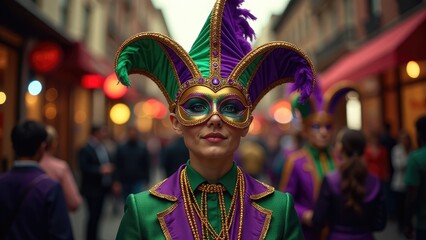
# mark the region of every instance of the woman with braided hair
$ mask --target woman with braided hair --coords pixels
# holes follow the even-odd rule
[[[365,137],[361,131],[346,129],[342,129],[337,136],[335,150],[341,162],[336,171],[334,171],[326,175],[322,182],[321,188],[311,223],[313,227],[318,228],[328,225],[330,233],[328,239],[333,240],[367,240],[374,239],[372,232],[383,230],[386,224],[386,214],[383,194],[381,188],[380,180],[369,173],[363,161],[363,155],[366,143]]]

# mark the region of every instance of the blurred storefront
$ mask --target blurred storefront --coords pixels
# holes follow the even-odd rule
[[[81,83],[86,75],[95,76],[101,81],[112,72],[112,62],[96,58],[86,50],[81,42],[75,41],[59,28],[49,23],[38,9],[33,6],[31,1],[3,1],[1,5],[0,24],[0,157],[1,163],[0,172],[10,167],[14,157],[10,140],[10,133],[13,126],[18,122],[24,119],[32,119],[52,125],[59,131],[59,145],[57,155],[62,158],[69,160],[74,158],[74,149],[88,134],[81,134],[90,128],[91,123],[104,121],[106,100],[103,94],[97,94],[98,88],[87,88]]]
[[[395,130],[402,128],[407,129],[414,137],[414,123],[418,117],[426,113],[426,47],[424,43],[426,34],[426,7],[402,20],[385,31],[363,43],[353,51],[344,55],[331,65],[320,75],[322,88],[327,89],[344,81],[349,81],[359,86],[365,94],[374,95],[363,102],[364,111],[370,113],[370,117],[365,124],[379,128],[383,122],[377,119],[383,119],[391,124]]]
[[[111,1],[73,0],[50,1],[44,0],[14,0],[12,1],[0,1],[0,172],[9,168],[14,157],[10,140],[10,132],[16,123],[25,119],[33,119],[52,125],[58,130],[59,140],[57,156],[66,160],[74,170],[77,166],[76,159],[77,150],[87,141],[92,124],[107,126],[113,141],[123,135],[128,124],[137,124],[143,133],[164,135],[164,116],[148,116],[148,120],[140,119],[135,114],[135,106],[142,101],[147,101],[151,98],[162,98],[161,92],[147,83],[152,81],[135,81],[125,94],[117,95],[122,89],[113,73],[113,63],[116,50],[126,38],[140,32],[149,30],[169,34],[162,12],[154,7],[150,0]],[[124,120],[124,113],[130,115]],[[114,108],[120,105],[124,108]]]

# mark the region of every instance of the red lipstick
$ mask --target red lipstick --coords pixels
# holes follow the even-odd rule
[[[205,139],[210,142],[214,143],[218,143],[224,140],[225,138],[225,136],[220,133],[212,132],[214,133],[210,133],[202,137],[204,139]]]

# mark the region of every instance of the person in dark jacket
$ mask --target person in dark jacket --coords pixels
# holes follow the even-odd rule
[[[68,212],[67,206],[62,188],[60,184],[47,176],[39,166],[39,162],[45,151],[47,134],[43,125],[34,121],[26,121],[15,126],[12,131],[11,138],[16,157],[13,168],[8,172],[0,176],[0,240],[19,239],[32,240],[47,239],[66,240],[73,239],[73,234]]]
[[[186,163],[189,158],[189,152],[184,142],[184,141],[183,137],[179,136],[177,136],[173,141],[162,150],[161,155],[161,162],[165,171],[167,177],[171,176],[174,172],[178,170],[180,166]]]
[[[116,179],[120,185],[122,195],[124,199],[131,193],[136,193],[145,190],[150,180],[150,154],[145,143],[139,139],[139,133],[136,127],[130,125],[127,130],[127,140],[116,148],[115,161],[116,170],[115,171]]]
[[[114,166],[107,150],[103,142],[107,137],[107,129],[103,126],[98,126],[92,126],[89,139],[86,145],[81,148],[78,154],[78,160],[81,172],[82,179],[81,184],[81,192],[86,201],[88,213],[88,219],[86,227],[86,240],[97,240],[98,238],[99,223],[103,209],[104,201],[106,196],[110,190],[112,182],[112,175],[114,170]]]
[[[323,180],[311,223],[312,227],[319,228],[329,225],[329,240],[374,240],[373,232],[383,230],[386,225],[386,207],[380,181],[378,178],[368,173],[368,171],[362,160],[362,157],[366,143],[365,138],[361,131],[345,129],[340,131],[337,137],[336,151],[341,160],[341,163],[336,171],[327,174]]]

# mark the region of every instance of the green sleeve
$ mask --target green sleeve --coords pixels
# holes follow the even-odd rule
[[[135,194],[130,194],[126,201],[125,211],[123,216],[117,233],[116,240],[139,240],[143,239],[156,240],[164,240],[165,237],[160,225],[157,214],[167,209],[174,204],[173,202],[161,199],[151,195],[148,190]]]
[[[416,158],[415,156],[416,152],[414,152],[409,155],[406,172],[404,177],[405,183],[408,186],[418,186],[420,181],[420,177],[418,172],[417,170],[418,168]]]
[[[116,240],[125,240],[138,239],[142,239],[140,225],[138,213],[136,206],[137,206],[136,201],[134,194],[130,194],[126,200],[125,211],[124,215],[122,219],[117,233]]]
[[[300,224],[299,219],[295,210],[294,206],[294,202],[292,197],[290,194],[286,193],[285,195],[287,200],[287,203],[285,207],[287,208],[285,216],[286,216],[285,225],[284,235],[283,235],[282,239],[295,240],[302,240],[304,239]]]

